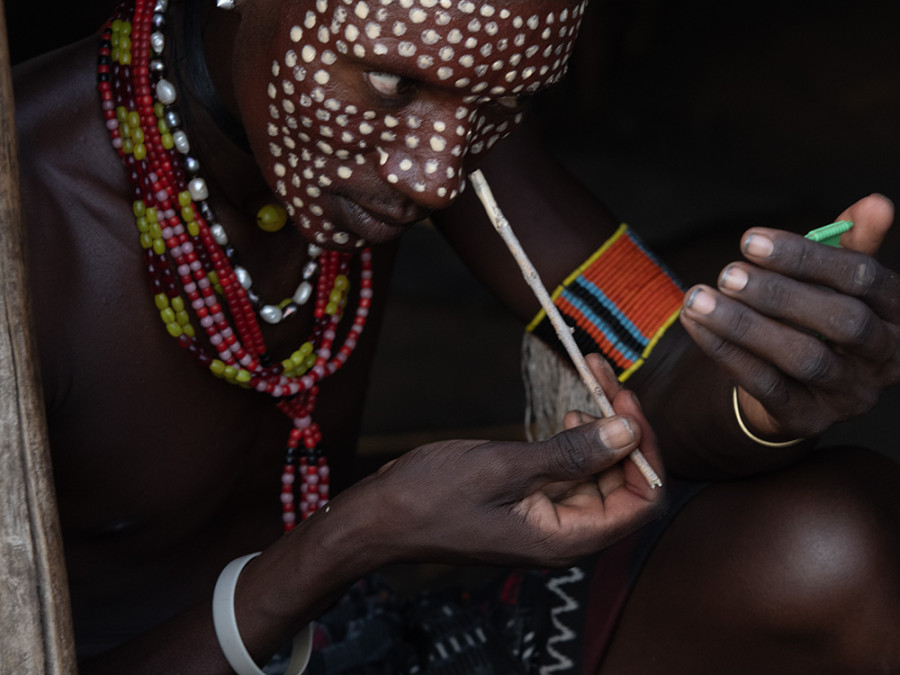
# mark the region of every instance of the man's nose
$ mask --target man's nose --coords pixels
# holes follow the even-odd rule
[[[466,158],[469,130],[466,121],[452,118],[446,121],[440,120],[432,121],[416,130],[397,135],[395,142],[379,145],[379,173],[386,182],[414,202],[430,210],[437,210],[448,207],[458,196],[465,177],[464,163]]]

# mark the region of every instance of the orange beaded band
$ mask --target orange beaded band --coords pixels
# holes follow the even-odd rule
[[[551,297],[572,328],[575,341],[582,353],[600,352],[609,360],[620,381],[625,381],[642,365],[668,327],[677,319],[681,306],[683,291],[671,274],[644,246],[637,237],[626,225],[622,225],[589,259],[572,273],[553,293]],[[558,341],[545,313],[542,309],[526,329],[556,349]]]

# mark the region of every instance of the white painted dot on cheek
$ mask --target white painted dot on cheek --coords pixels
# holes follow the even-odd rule
[[[409,14],[409,17],[412,23],[416,24],[420,24],[424,22],[427,18],[427,14],[424,10],[416,8],[411,10]]]
[[[405,158],[399,163],[399,168],[403,171],[409,171],[413,166],[412,160]]]
[[[439,152],[445,150],[446,146],[446,140],[439,136],[432,136],[429,142],[430,146],[434,152]]]
[[[318,85],[323,85],[327,84],[330,80],[330,76],[328,72],[324,70],[317,70],[314,75],[314,79]]]
[[[302,40],[303,36],[303,31],[301,27],[296,25],[291,28],[290,33],[290,38],[293,43],[298,43]]]
[[[305,45],[301,51],[301,57],[305,63],[311,63],[316,57],[317,53],[314,47],[310,45]]]
[[[353,173],[352,169],[348,167],[344,166],[339,166],[337,172],[338,176],[343,179],[346,180],[352,177]]]
[[[361,19],[366,19],[369,14],[369,6],[364,2],[359,2],[356,6],[354,10],[355,15]]]

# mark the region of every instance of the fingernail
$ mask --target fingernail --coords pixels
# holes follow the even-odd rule
[[[622,448],[633,442],[634,435],[630,425],[626,419],[619,417],[615,417],[608,420],[600,426],[599,436],[602,442],[607,448],[613,449]]]
[[[714,297],[704,289],[698,288],[693,291],[689,297],[686,304],[687,307],[701,314],[709,314],[715,309],[716,303]]]
[[[745,270],[734,265],[729,265],[723,272],[720,277],[719,283],[722,288],[734,291],[739,291],[746,287],[749,278]]]
[[[744,245],[744,252],[754,257],[761,258],[766,258],[770,256],[774,250],[774,244],[770,238],[759,234],[751,234],[746,239]]]

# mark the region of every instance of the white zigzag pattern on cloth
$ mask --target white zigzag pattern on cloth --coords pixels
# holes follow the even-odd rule
[[[555,663],[542,666],[539,670],[540,675],[549,675],[555,672],[571,669],[574,665],[571,659],[557,651],[553,645],[557,643],[572,641],[576,636],[576,632],[564,624],[560,619],[560,615],[578,609],[578,602],[565,592],[561,587],[567,584],[577,583],[585,577],[584,573],[579,567],[572,567],[568,576],[554,579],[548,583],[548,589],[555,593],[562,601],[562,605],[552,608],[551,613],[552,623],[558,632],[547,639],[546,651],[556,659]]]

